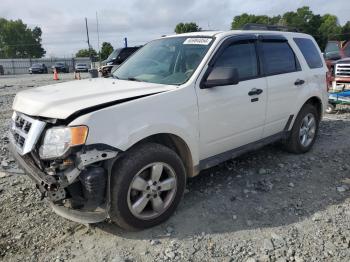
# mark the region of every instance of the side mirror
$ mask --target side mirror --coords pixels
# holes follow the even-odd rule
[[[115,62],[120,63],[121,61],[122,60],[120,54],[115,60]]]
[[[200,88],[203,89],[209,88],[217,86],[235,85],[239,83],[239,78],[238,71],[236,68],[228,67],[214,67],[204,81],[201,82],[201,84]]]

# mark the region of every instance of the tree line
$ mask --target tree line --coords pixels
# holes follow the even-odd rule
[[[295,28],[300,32],[306,33],[312,35],[323,51],[328,40],[350,40],[350,20],[345,25],[341,26],[336,15],[329,14],[321,15],[313,13],[308,6],[306,6],[299,8],[295,11],[287,12],[282,15],[273,16],[263,15],[256,15],[244,13],[233,18],[231,25],[231,29],[241,29],[246,24],[251,23],[286,26]],[[175,28],[175,32],[178,33],[192,32],[201,31],[201,29],[196,23],[192,22],[190,23],[179,23]]]
[[[231,29],[239,29],[248,23],[254,23],[272,25],[277,25],[293,27],[304,33],[314,36],[321,49],[323,51],[328,40],[350,40],[350,21],[341,26],[336,15],[330,14],[319,15],[313,13],[307,5],[294,11],[287,12],[282,15],[273,16],[263,15],[257,15],[244,13],[233,18],[231,25]],[[46,52],[42,46],[42,31],[40,27],[30,28],[20,20],[7,20],[0,17],[0,58],[39,58],[44,56]],[[108,42],[103,42],[99,53],[92,48],[79,50],[76,54],[77,57],[96,57],[100,56],[102,60],[105,60],[113,50],[113,46]],[[203,30],[194,22],[182,23],[177,24],[174,30],[177,34],[189,32],[194,32]]]
[[[81,49],[74,55],[77,57],[101,57],[101,60],[105,60],[113,51],[114,49],[110,42],[103,42],[102,44],[100,53],[98,53],[95,49],[91,48],[90,47],[90,51],[87,47],[87,49]]]

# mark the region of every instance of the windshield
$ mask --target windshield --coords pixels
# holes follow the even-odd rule
[[[40,68],[42,65],[40,64],[33,64],[32,67]]]
[[[106,60],[106,61],[110,61],[111,60],[116,59],[119,54],[121,50],[122,49],[115,49],[108,57]]]
[[[182,84],[188,80],[196,69],[208,50],[212,42],[213,38],[195,37],[173,37],[171,38],[165,38],[153,41],[147,44],[127,60],[118,68],[113,73],[113,77],[125,80],[140,81],[163,84],[176,85]]]
[[[339,46],[337,42],[328,42],[326,47],[325,50],[325,55],[326,59],[332,59],[336,60],[341,58],[340,54],[340,50]]]

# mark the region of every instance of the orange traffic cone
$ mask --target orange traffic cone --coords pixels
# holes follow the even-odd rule
[[[55,67],[54,72],[53,80],[59,80],[58,75],[56,68]]]
[[[74,77],[75,80],[81,80],[80,72],[75,72]]]

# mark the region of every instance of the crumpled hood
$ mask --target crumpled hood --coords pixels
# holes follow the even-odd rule
[[[176,86],[131,81],[119,80],[111,78],[96,78],[77,81],[78,80],[39,87],[19,92],[14,99],[13,110],[21,112],[28,115],[52,118],[65,119],[74,113],[81,110],[114,101],[122,100],[135,97],[144,96],[171,90],[176,89]]]

